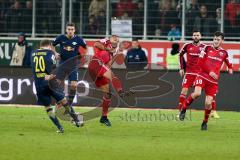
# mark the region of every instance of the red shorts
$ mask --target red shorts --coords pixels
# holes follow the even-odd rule
[[[88,67],[88,69],[90,76],[95,83],[96,87],[100,87],[102,86],[110,83],[110,80],[106,78],[103,75],[110,69],[103,63],[102,62],[102,61],[98,59],[92,59],[89,64]]]
[[[197,76],[198,75],[190,74],[185,74],[182,84],[182,88],[189,88],[193,86],[194,86],[194,82]]]
[[[218,91],[218,85],[217,83],[213,83],[199,76],[197,76],[194,83],[194,86],[198,86],[203,88],[205,91],[206,96],[210,96],[215,97]]]

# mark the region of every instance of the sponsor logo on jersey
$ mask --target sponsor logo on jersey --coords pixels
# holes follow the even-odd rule
[[[208,58],[219,61],[222,61],[222,59],[217,57],[209,56],[208,57]]]
[[[64,50],[70,51],[74,51],[74,47],[73,49],[71,46],[68,46],[64,47]]]
[[[73,45],[76,45],[78,43],[76,42],[72,42]]]
[[[199,56],[199,53],[189,53],[189,55],[194,56]]]

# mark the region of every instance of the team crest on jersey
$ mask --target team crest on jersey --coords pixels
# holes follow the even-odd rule
[[[68,46],[64,47],[65,50],[70,51],[74,51],[74,47],[73,49],[71,46]]]
[[[225,54],[223,52],[219,52],[219,55],[222,56]]]
[[[72,42],[73,45],[76,45],[78,43],[76,42]]]

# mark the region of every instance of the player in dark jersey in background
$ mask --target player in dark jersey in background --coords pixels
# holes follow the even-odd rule
[[[64,80],[67,76],[67,78],[70,82],[70,87],[68,93],[68,102],[71,107],[72,104],[76,93],[78,78],[78,70],[80,54],[79,51],[79,47],[83,47],[86,52],[87,46],[84,40],[75,34],[75,24],[73,23],[68,23],[66,26],[66,35],[64,34],[59,36],[53,41],[53,45],[56,46],[56,45],[60,45],[60,53],[57,57],[57,59],[60,59],[59,68],[58,66],[57,73],[57,79],[61,79],[64,86]],[[71,109],[73,110],[72,106]]]
[[[32,70],[36,88],[38,101],[38,104],[41,105],[45,106],[46,111],[49,117],[54,124],[58,129],[58,132],[62,133],[65,131],[64,130],[51,107],[51,97],[53,97],[59,105],[63,105],[69,113],[75,122],[76,126],[80,127],[79,126],[80,122],[77,116],[74,112],[72,112],[68,104],[63,92],[59,91],[57,87],[53,88],[54,86],[58,86],[55,77],[56,76],[52,74],[52,69],[53,69],[56,63],[56,61],[54,53],[52,50],[53,49],[52,42],[48,40],[42,40],[40,43],[40,49],[37,50],[33,52],[31,58]]]
[[[206,90],[205,91],[206,96],[205,101],[205,115],[201,126],[201,130],[207,130],[207,125],[210,112],[211,114],[212,103],[218,89],[218,81],[220,77],[220,71],[223,63],[225,62],[228,67],[229,73],[233,74],[232,65],[229,61],[228,56],[228,52],[220,47],[224,40],[224,34],[221,32],[215,32],[214,34],[213,45],[211,46],[206,46],[201,52],[199,58],[198,65],[200,66],[200,70],[194,82],[195,88],[194,92],[185,100],[181,111],[179,117],[180,120],[184,120],[187,107],[196,99],[201,95],[202,89]]]

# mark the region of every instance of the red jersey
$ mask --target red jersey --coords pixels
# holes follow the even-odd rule
[[[94,47],[94,58],[96,58],[100,60],[105,64],[106,64],[111,60],[112,56],[113,55],[109,52],[105,50],[102,50],[96,47]],[[97,42],[99,42],[104,45],[104,47],[112,48],[112,46],[110,40],[106,39],[102,39]]]
[[[229,61],[228,56],[228,52],[222,48],[216,49],[212,46],[206,46],[202,52],[201,53],[199,57],[198,65],[200,66],[200,72],[197,74],[201,77],[213,83],[217,83],[219,81],[212,78],[209,74],[211,72],[213,72],[218,75],[218,79],[219,79],[220,75],[220,71],[223,64],[225,62],[229,69],[232,69],[232,65]]]
[[[192,43],[186,43],[183,47],[180,52],[180,59],[179,57],[180,63],[180,68],[182,69],[186,69],[186,73],[195,74],[196,76],[200,69],[197,63],[198,61],[201,50],[205,47],[205,45],[201,43],[198,45],[196,45]],[[186,61],[185,63],[184,54],[186,54]]]

